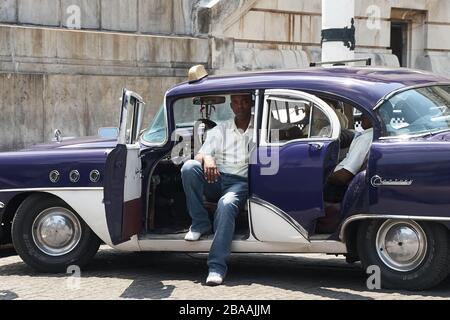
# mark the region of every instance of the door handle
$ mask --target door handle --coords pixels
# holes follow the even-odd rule
[[[324,143],[316,142],[312,142],[314,143],[309,143],[310,148],[317,151],[322,149],[324,147]]]

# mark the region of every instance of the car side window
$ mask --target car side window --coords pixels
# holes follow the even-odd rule
[[[269,113],[268,118],[268,130],[267,143],[282,143],[298,139],[321,138],[327,138],[331,137],[331,122],[322,110],[312,103],[308,101],[284,99],[280,98],[272,98],[267,100]]]

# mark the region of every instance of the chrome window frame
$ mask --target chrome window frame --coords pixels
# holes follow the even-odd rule
[[[333,141],[339,139],[341,128],[339,120],[333,109],[324,101],[316,96],[302,91],[283,89],[271,89],[265,91],[264,96],[263,116],[262,121],[260,139],[260,146],[265,147],[281,147],[289,144],[301,142],[322,142]],[[287,101],[297,99],[305,100],[310,103],[316,106],[327,116],[330,121],[332,131],[331,137],[324,137],[296,139],[280,143],[272,143],[268,142],[268,132],[269,130],[268,125],[269,111],[268,100],[272,97],[277,98],[283,101]]]

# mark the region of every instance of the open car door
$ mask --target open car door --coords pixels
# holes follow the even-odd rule
[[[141,231],[142,225],[142,176],[140,153],[140,145],[138,142],[138,138],[141,126],[144,104],[141,97],[136,93],[123,89],[121,112],[119,131],[118,143],[114,150],[111,151],[107,159],[105,171],[104,201],[108,228],[112,243],[116,245],[126,241]]]

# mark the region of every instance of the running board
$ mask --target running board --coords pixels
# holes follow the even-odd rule
[[[150,234],[140,235],[138,238],[139,241],[152,240],[183,240],[184,242],[184,238],[186,234],[186,232],[182,233],[164,234],[154,234],[148,233]],[[233,237],[233,241],[241,240],[245,240],[249,238],[249,234],[245,234],[235,234]],[[208,234],[210,235],[205,235],[200,238],[200,241],[212,241],[214,237],[214,234]]]
[[[345,244],[339,241],[325,240],[312,241],[308,243],[298,243],[266,242],[261,242],[250,238],[247,240],[233,240],[231,251],[234,253],[292,253],[290,254],[311,253],[344,254],[348,252]],[[141,251],[159,251],[188,252],[209,252],[212,243],[212,239],[191,242],[183,240],[153,239],[146,236],[138,241]]]

